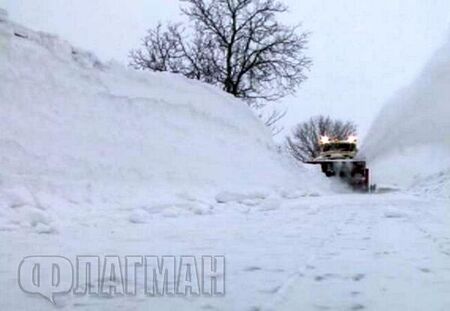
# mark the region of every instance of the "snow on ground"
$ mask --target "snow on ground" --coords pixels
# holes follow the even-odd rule
[[[450,287],[450,241],[449,218],[450,214],[448,202],[435,202],[425,199],[415,199],[397,194],[389,194],[378,197],[364,196],[341,199],[344,204],[330,204],[320,209],[321,216],[316,218],[321,220],[311,232],[312,238],[319,236],[318,241],[306,260],[299,260],[300,270],[285,286],[272,306],[274,310],[446,310],[450,304],[450,298],[447,293]],[[304,247],[305,252],[309,251],[308,247]]]
[[[314,168],[295,167],[276,152],[268,133],[246,107],[215,88],[174,75],[131,72],[118,65],[101,63],[93,55],[79,50],[51,35],[35,32],[6,21],[6,14],[0,12],[0,302],[3,310],[293,310],[446,310],[450,304],[450,218],[449,201],[434,198],[447,174],[435,173],[432,184],[429,179],[415,179],[419,191],[429,188],[430,197],[398,192],[372,194],[334,193]],[[40,296],[25,294],[18,287],[18,265],[26,255],[58,255],[72,258],[87,255],[157,255],[224,255],[226,259],[225,283],[227,293],[222,297],[76,296],[72,295],[55,296],[56,307]]]
[[[420,75],[413,84],[398,92],[390,102],[388,102],[375,121],[364,142],[361,152],[369,161],[376,182],[384,184],[395,185],[405,188],[413,187],[416,192],[420,183],[422,184],[424,192],[429,192],[430,188],[424,181],[428,180],[435,185],[429,185],[434,189],[434,194],[449,197],[450,193],[449,175],[450,163],[450,90],[448,86],[450,82],[450,39],[447,44],[437,51]],[[442,182],[439,186],[434,183]]]
[[[59,234],[41,235],[24,231],[1,233],[2,247],[0,271],[2,290],[2,310],[49,310],[51,306],[48,301],[39,296],[24,295],[17,286],[17,265],[23,257],[32,254],[61,254],[72,259],[79,254],[155,255],[164,254],[223,254],[226,258],[226,295],[222,297],[187,297],[163,298],[139,296],[135,297],[56,296],[56,308],[64,310],[331,310],[446,310],[450,302],[450,211],[447,204],[396,193],[371,195],[361,194],[341,194],[321,196],[306,196],[293,199],[272,198],[268,209],[262,204],[257,205],[233,202],[214,204],[204,213],[185,213],[179,218],[167,213],[143,209],[138,221],[128,218],[129,209],[117,210],[105,217],[107,211],[95,209],[66,225]],[[193,206],[204,206],[193,201]]]

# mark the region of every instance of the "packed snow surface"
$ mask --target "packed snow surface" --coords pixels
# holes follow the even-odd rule
[[[450,196],[450,132],[450,41],[437,51],[418,78],[409,86],[398,92],[385,106],[377,118],[364,141],[361,152],[368,160],[376,181],[385,184],[398,185],[407,188],[413,186],[417,191],[417,186],[420,181],[427,192],[434,189],[441,195]],[[441,185],[426,185],[425,179],[429,179],[433,183],[440,181]],[[432,176],[441,176],[436,179]]]

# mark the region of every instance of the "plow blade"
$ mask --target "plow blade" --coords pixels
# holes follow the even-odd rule
[[[311,164],[320,165],[323,173],[328,177],[338,177],[340,178],[351,186],[356,190],[368,191],[370,190],[369,181],[370,174],[365,161],[363,161],[348,159],[350,160],[328,160],[310,161],[306,163]]]

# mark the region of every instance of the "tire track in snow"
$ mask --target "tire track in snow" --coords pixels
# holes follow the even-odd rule
[[[297,277],[289,280],[268,310],[351,310],[373,309],[378,310],[396,310],[405,309],[412,310],[437,309],[442,308],[450,303],[444,290],[450,288],[450,265],[437,244],[430,242],[429,238],[416,223],[427,223],[431,217],[425,212],[430,202],[415,199],[397,198],[391,196],[379,197],[370,196],[351,200],[349,205],[343,204],[336,207],[342,213],[338,216],[322,213],[324,225],[333,220],[340,223],[333,227],[334,233],[323,239],[323,243],[309,259],[309,265],[317,268],[312,272],[301,268]],[[410,297],[423,297],[416,300]]]

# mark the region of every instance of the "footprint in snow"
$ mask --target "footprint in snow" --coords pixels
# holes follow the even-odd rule
[[[139,209],[132,212],[129,218],[129,221],[134,224],[143,224],[147,223],[149,218],[149,214],[145,211]]]
[[[365,274],[360,273],[355,275],[352,278],[353,281],[358,282],[365,278]]]
[[[424,273],[431,273],[431,270],[427,268],[419,268],[420,271]]]
[[[280,291],[281,286],[275,286],[277,287],[273,287],[268,289],[259,290],[258,292],[265,294],[270,294],[272,295],[278,293],[279,289]]]
[[[384,213],[384,217],[387,218],[404,218],[406,215],[404,213],[397,211],[388,211]]]
[[[330,273],[326,273],[328,274],[320,275],[315,276],[314,280],[318,282],[319,282],[329,279],[333,278],[337,278],[338,276],[338,275]]]
[[[244,268],[244,271],[249,272],[258,271],[262,270],[262,268],[257,266],[251,266]]]

